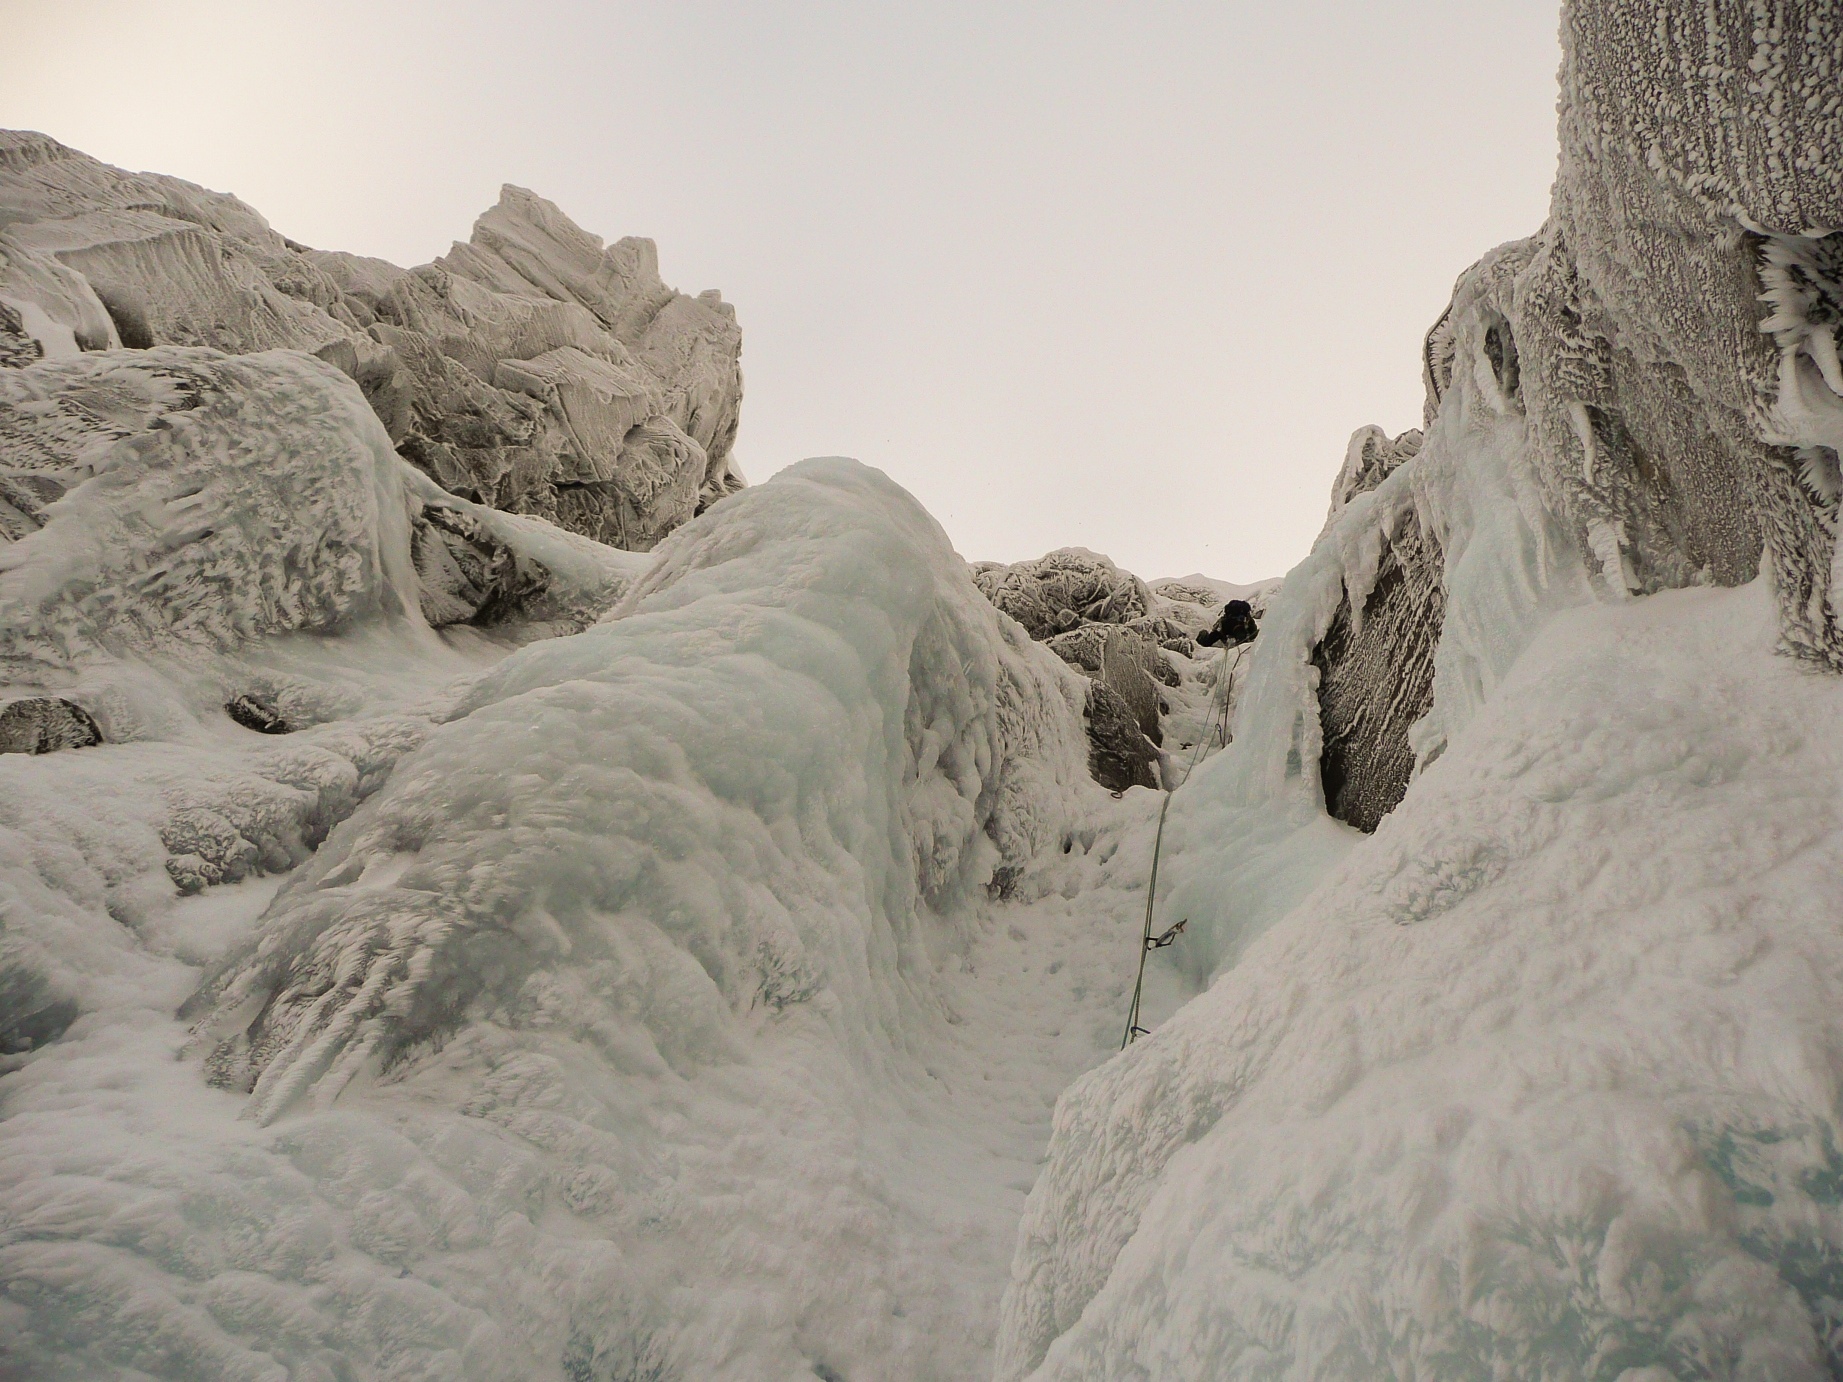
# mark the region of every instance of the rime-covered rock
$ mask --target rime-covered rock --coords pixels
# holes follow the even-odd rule
[[[160,779],[156,812],[167,874],[185,892],[297,866],[428,728],[425,720],[395,718],[318,736],[307,731],[353,714],[346,694],[255,671],[244,659],[264,643],[290,635],[333,636],[362,626],[392,628],[412,648],[422,625],[472,624],[511,644],[578,630],[594,622],[620,597],[640,560],[533,518],[497,512],[445,492],[394,454],[381,424],[350,379],[324,362],[292,350],[230,356],[205,348],[159,347],[54,357],[0,374],[0,752],[30,752],[168,737],[191,716],[221,711],[243,727],[300,740],[240,766],[221,765]],[[153,692],[182,668],[195,688]]]
[[[292,351],[230,357],[209,349],[160,348],[87,354],[0,373],[0,572],[0,673],[74,664],[95,653],[191,646],[224,649],[265,633],[331,629],[360,615],[396,607],[410,587],[410,572],[389,569],[407,536],[408,519],[398,460],[357,390],[333,368]]]
[[[1151,612],[1151,594],[1141,579],[1121,570],[1105,557],[1078,547],[1055,551],[1041,558],[1012,565],[981,563],[975,568],[975,582],[996,607],[1021,623],[1032,638],[1040,641],[1087,624],[1126,624]]]
[[[1838,932],[1819,897],[1843,847],[1834,791],[1843,687],[1771,655],[1843,667],[1836,568],[1843,372],[1836,364],[1843,206],[1843,14],[1834,5],[1694,7],[1657,0],[1579,1],[1564,8],[1559,170],[1547,224],[1468,268],[1424,341],[1424,431],[1354,437],[1323,535],[1266,606],[1228,752],[1175,801],[1159,887],[1210,987],[1169,1023],[1064,1093],[1047,1163],[1026,1207],[1000,1330],[999,1382],[1214,1376],[1837,1376],[1843,1240],[1835,1215]]]
[[[101,741],[101,734],[90,714],[74,702],[60,697],[32,696],[0,702],[0,753],[43,754],[63,749],[93,746]]]
[[[1161,744],[1159,683],[1177,680],[1159,654],[1158,646],[1135,628],[1105,625],[1091,625],[1049,638],[1048,647],[1066,662],[1104,684],[1125,704],[1135,725],[1154,746]]]
[[[1432,708],[1434,657],[1444,612],[1440,548],[1422,535],[1415,514],[1405,513],[1385,541],[1359,617],[1347,593],[1311,658],[1319,676],[1316,694],[1321,740],[1319,775],[1328,814],[1367,832],[1401,802],[1417,764],[1409,730]]]
[[[292,732],[295,727],[269,698],[259,693],[241,692],[227,700],[224,707],[226,714],[235,722],[258,733],[278,735]]]
[[[540,516],[610,545],[645,551],[680,522],[743,484],[730,461],[741,401],[740,336],[732,309],[713,291],[691,298],[663,285],[651,241],[629,238],[607,248],[540,197],[510,185],[476,224],[472,238],[432,264],[406,271],[379,260],[307,249],[276,233],[242,201],[168,177],[117,170],[35,133],[0,132],[0,367],[119,346],[198,345],[238,355],[283,347],[318,355],[357,381],[402,455],[450,491],[475,503]]]
[[[446,493],[394,455],[381,425],[349,378],[320,360],[287,350],[231,357],[209,349],[161,348],[83,354],[0,372],[0,680],[35,686],[49,675],[118,654],[234,649],[255,638],[290,632],[329,632],[374,615],[399,616],[416,607],[433,627],[470,621],[526,638],[585,627],[617,600],[635,559],[536,519],[499,512]]]
[[[1742,10],[1691,16],[1663,0],[1570,7],[1565,14],[1560,168],[1549,225],[1532,241],[1483,270],[1478,311],[1497,314],[1508,329],[1504,352],[1519,364],[1517,379],[1498,368],[1499,387],[1527,411],[1550,493],[1584,533],[1608,587],[1639,592],[1705,580],[1731,585],[1751,579],[1763,553],[1774,571],[1787,649],[1830,666],[1843,666],[1843,638],[1831,592],[1836,506],[1820,475],[1843,439],[1834,340],[1843,299],[1833,272],[1843,227],[1843,110],[1835,98],[1843,15],[1828,6],[1795,7],[1770,20]]]
[[[1083,714],[1088,741],[1088,771],[1096,782],[1114,792],[1122,792],[1131,787],[1158,787],[1157,750],[1145,733],[1131,704],[1105,681],[1097,678],[1090,684]]]
[[[975,583],[991,602],[1104,689],[1090,695],[1087,718],[1092,775],[1111,790],[1158,783],[1159,752],[1171,706],[1158,687],[1183,687],[1195,678],[1196,635],[1212,621],[1220,604],[1215,589],[1166,581],[1155,594],[1143,580],[1096,553],[1073,547],[1018,564],[980,563],[974,569]],[[1185,728],[1194,735],[1203,706],[1184,706]],[[1177,656],[1175,666],[1161,651]]]
[[[61,358],[86,350],[106,349],[121,345],[116,328],[104,305],[85,278],[50,255],[33,250],[0,229],[0,367],[18,368],[45,358]]]
[[[541,566],[522,558],[476,517],[444,504],[424,504],[416,514],[411,525],[411,554],[418,574],[421,613],[433,628],[462,623],[492,623],[544,593],[548,582]]]
[[[1491,407],[1521,421],[1544,504],[1572,528],[1597,586],[1611,599],[1691,584],[1745,584],[1768,562],[1779,594],[1782,640],[1791,654],[1843,669],[1843,586],[1837,581],[1838,448],[1843,445],[1843,370],[1836,357],[1843,311],[1843,201],[1834,82],[1843,22],[1827,11],[1765,29],[1740,14],[1693,21],[1659,0],[1613,6],[1572,6],[1565,15],[1560,167],[1549,220],[1534,237],[1495,249],[1465,274],[1425,342],[1428,425],[1438,418],[1457,369]],[[1396,563],[1387,536],[1362,539],[1385,553],[1377,592],[1414,631],[1404,643],[1341,611],[1316,651],[1333,814],[1373,825],[1376,811],[1341,805],[1348,794],[1375,803],[1399,801],[1409,773],[1408,727],[1431,706],[1432,645],[1441,636],[1442,521],[1421,484],[1412,547],[1426,559]],[[1335,486],[1323,541],[1351,501],[1412,461],[1424,443],[1419,431],[1391,439],[1374,426],[1355,433]],[[1684,78],[1691,71],[1720,74],[1706,85]],[[1340,666],[1354,655],[1368,670]]]
[[[1381,429],[1372,425],[1358,429],[1348,444],[1345,460],[1333,484],[1332,495],[1323,536],[1342,511],[1356,495],[1375,489],[1388,475],[1419,451],[1423,438],[1421,431],[1410,430],[1392,439]]]

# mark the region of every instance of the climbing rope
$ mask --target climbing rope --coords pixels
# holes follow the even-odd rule
[[[1176,790],[1187,783],[1210,740],[1219,734],[1225,747],[1228,741],[1229,688],[1247,643],[1223,648],[1217,660],[1218,680],[1192,749],[1191,760],[1180,782],[1165,790],[1156,828],[1136,978],[1121,1049],[1149,1031],[1139,1024],[1147,956],[1154,950],[1169,947],[1187,927],[1187,917],[1156,936],[1152,930],[1162,838],[1169,806]],[[1228,659],[1232,650],[1236,654],[1234,665]]]

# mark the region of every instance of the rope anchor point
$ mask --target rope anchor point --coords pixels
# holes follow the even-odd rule
[[[1157,936],[1147,936],[1144,941],[1145,949],[1149,951],[1170,946],[1186,929],[1188,922],[1187,918],[1178,922]]]

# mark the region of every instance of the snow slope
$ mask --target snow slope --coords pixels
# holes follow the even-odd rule
[[[1198,1000],[1127,1055],[1081,1080],[1060,1104],[1050,1169],[1031,1199],[1007,1311],[1000,1377],[1379,1376],[1616,1376],[1823,1377],[1835,1351],[1843,1220],[1838,1213],[1837,983],[1843,960],[1831,899],[1843,856],[1843,688],[1772,656],[1770,596],[1758,582],[1740,590],[1671,592],[1634,605],[1585,608],[1551,621],[1483,712],[1372,839],[1327,822],[1272,845],[1244,828],[1239,859],[1182,853],[1171,867],[1181,889],[1204,872],[1249,894],[1288,892],[1285,870],[1319,880]],[[1221,788],[1226,758],[1193,791]]]
[[[399,461],[351,382],[307,356],[167,349],[42,362],[7,377],[5,402],[53,499],[21,520],[38,526],[2,550],[17,689],[94,705],[108,743],[47,755],[0,754],[0,982],[15,1023],[0,1092],[0,1367],[30,1378],[958,1378],[988,1370],[1008,1249],[1058,1088],[1118,1043],[1154,794],[1112,802],[1086,778],[1081,678],[985,603],[936,524],[883,476],[847,461],[809,462],[682,527],[638,576],[599,568],[568,534],[440,496]],[[457,505],[569,589],[629,588],[601,624],[521,647],[487,629],[427,627],[412,517],[429,502]],[[273,738],[225,718],[227,695],[257,692],[296,728]],[[286,534],[333,538],[330,585]],[[1161,968],[1152,1009],[1169,1011],[1183,983]]]

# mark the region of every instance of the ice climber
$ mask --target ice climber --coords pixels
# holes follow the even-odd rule
[[[1235,646],[1253,641],[1258,636],[1259,627],[1249,602],[1237,599],[1228,601],[1214,626],[1199,634],[1196,641],[1203,646]]]

